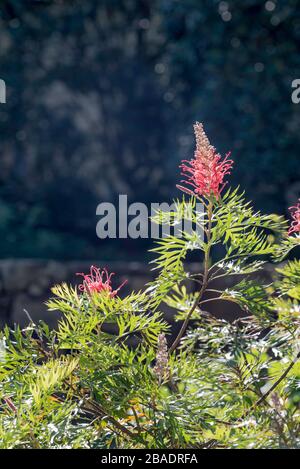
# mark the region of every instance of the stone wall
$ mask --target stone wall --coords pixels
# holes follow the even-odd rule
[[[48,312],[44,303],[51,295],[51,286],[58,283],[65,282],[75,284],[80,282],[75,272],[88,272],[91,265],[107,265],[109,272],[117,272],[112,284],[117,286],[127,278],[128,282],[122,289],[122,293],[125,294],[132,290],[139,290],[154,277],[155,273],[153,273],[148,265],[135,262],[116,262],[102,263],[98,261],[78,261],[64,262],[37,260],[0,260],[0,325],[17,323],[24,327],[29,321],[25,309],[33,320],[43,319],[51,326],[55,325],[59,316],[57,312]],[[208,303],[207,309],[214,314],[221,317],[232,319],[240,314],[239,308],[230,303],[220,302]],[[262,274],[268,282],[272,271],[271,266],[267,266]],[[195,271],[200,267],[195,264],[189,264],[189,271]],[[167,320],[172,320],[170,313],[166,310]],[[213,287],[222,288],[230,284],[221,284]]]
[[[90,265],[99,265],[103,266],[104,264],[98,261],[77,261],[65,262],[34,260],[13,260],[0,260],[0,324],[8,323],[11,324],[15,322],[23,325],[29,323],[24,308],[28,311],[33,320],[43,319],[51,325],[55,325],[58,315],[54,312],[48,312],[44,303],[48,299],[51,294],[51,286],[63,282],[75,284],[80,283],[80,279],[76,276],[76,272],[89,272]],[[133,289],[138,290],[151,279],[151,274],[150,269],[140,263],[132,262],[110,262],[106,265],[109,267],[109,271],[118,273],[113,280],[113,285],[117,286],[127,278],[129,283],[123,289],[124,293]]]

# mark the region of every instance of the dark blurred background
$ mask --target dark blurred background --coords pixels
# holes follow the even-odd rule
[[[291,82],[300,76],[300,0],[237,0],[231,1],[201,0],[11,0],[0,2],[0,76],[7,84],[7,104],[0,104],[0,249],[4,310],[7,303],[7,279],[17,288],[14,279],[17,271],[22,283],[32,267],[20,274],[22,259],[49,259],[61,261],[96,259],[109,262],[146,261],[145,251],[149,243],[144,240],[99,240],[96,236],[96,206],[103,201],[117,202],[119,193],[128,194],[129,201],[154,202],[169,201],[179,193],[174,186],[180,177],[178,168],[179,160],[192,157],[194,145],[192,125],[195,120],[203,121],[210,139],[221,153],[231,150],[235,165],[231,180],[233,184],[240,184],[259,210],[284,214],[300,193],[299,137],[300,106],[291,102]]]

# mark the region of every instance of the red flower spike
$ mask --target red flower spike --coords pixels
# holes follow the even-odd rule
[[[196,149],[194,154],[194,158],[189,161],[183,161],[180,166],[182,173],[186,178],[183,182],[191,187],[194,194],[202,195],[208,197],[213,194],[217,198],[218,198],[225,185],[224,178],[229,173],[233,165],[233,160],[229,159],[230,153],[227,154],[223,160],[210,143],[203,129],[203,125],[197,122],[194,126],[194,129],[196,141]],[[179,186],[182,191],[184,189]]]
[[[292,220],[288,233],[289,236],[294,233],[299,233],[300,231],[300,200],[299,198],[297,205],[289,208],[293,220]]]
[[[97,292],[101,292],[104,291],[108,293],[111,298],[117,295],[118,292],[123,286],[127,281],[126,279],[116,290],[112,290],[111,282],[111,278],[115,273],[108,274],[107,269],[100,269],[92,265],[90,269],[90,274],[79,273],[75,274],[83,277],[83,282],[78,287],[80,291],[90,294]]]

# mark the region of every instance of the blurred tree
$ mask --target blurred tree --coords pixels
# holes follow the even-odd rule
[[[178,178],[178,161],[191,155],[193,148],[192,124],[194,120],[204,121],[211,139],[222,153],[230,149],[235,160],[234,180],[244,186],[260,209],[281,212],[299,196],[299,166],[297,162],[299,107],[291,102],[291,83],[299,69],[299,39],[300,33],[299,0],[281,1],[238,0],[234,1],[199,0],[101,0],[79,1],[12,0],[0,2],[0,72],[7,85],[7,104],[0,106],[1,139],[0,208],[2,242],[0,256],[83,257],[132,255],[137,256],[142,243],[123,241],[113,245],[105,244],[105,253],[101,252],[101,244],[95,234],[95,207],[102,200],[116,201],[118,193],[128,193],[129,200],[150,201],[169,200],[175,193],[175,182]]]

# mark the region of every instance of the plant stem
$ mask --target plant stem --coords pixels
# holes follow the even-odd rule
[[[83,400],[87,406],[82,409],[92,412],[96,413],[97,416],[102,418],[105,417],[110,423],[124,434],[132,438],[136,435],[117,421],[114,417],[107,413],[107,411],[97,402],[93,399],[88,399],[84,398]],[[73,392],[75,396],[77,394],[76,390],[73,385],[65,381],[65,383]]]
[[[212,210],[213,206],[212,201],[209,201],[207,208],[208,224],[206,232],[207,234],[207,249],[205,250],[204,265],[204,270],[202,284],[199,293],[196,298],[182,325],[180,330],[172,345],[169,350],[169,354],[173,353],[179,344],[181,339],[185,333],[188,326],[189,321],[193,313],[200,302],[204,292],[207,286],[208,281],[209,265],[209,259],[211,246],[210,242],[211,238],[212,216]]]
[[[86,403],[92,407],[92,409],[87,408],[87,410],[94,410],[99,416],[100,417],[106,417],[107,420],[114,426],[123,433],[132,438],[136,435],[124,426],[118,422],[115,418],[107,413],[98,403],[93,400],[91,401],[86,401]]]
[[[296,363],[300,357],[300,351],[295,358],[291,362],[286,369],[282,374],[269,389],[269,390],[260,397],[257,401],[247,412],[238,419],[238,421],[240,421],[247,417],[254,409],[264,402],[267,398],[276,388],[285,378]]]

